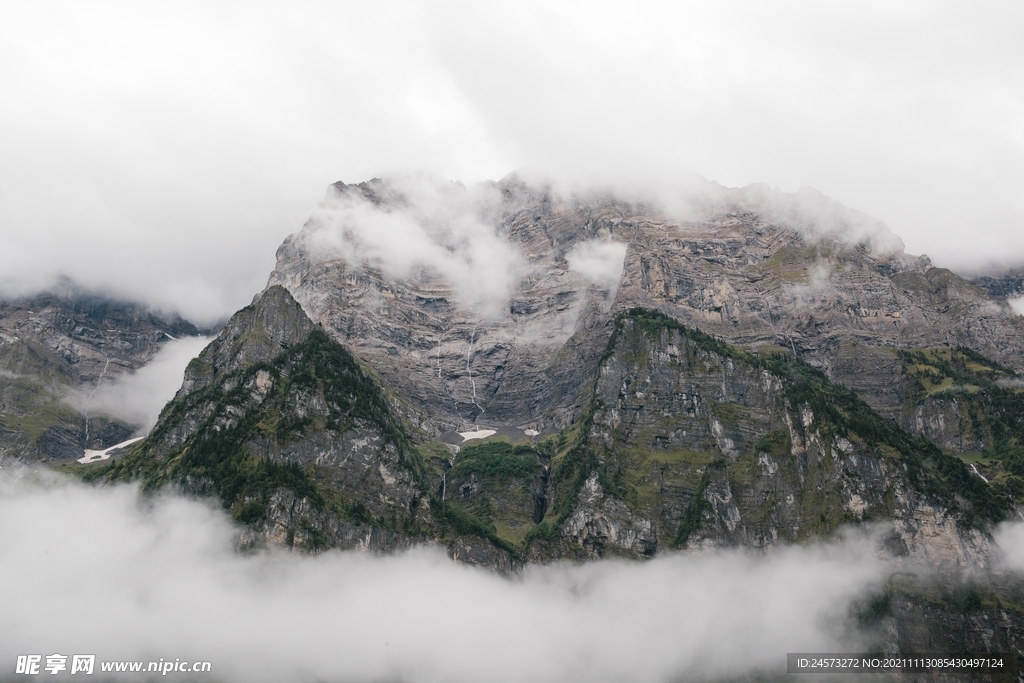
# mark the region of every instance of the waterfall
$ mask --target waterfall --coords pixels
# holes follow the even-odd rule
[[[103,378],[109,366],[110,360],[108,356],[105,356],[105,365],[97,381],[96,385],[89,394],[86,401],[84,414],[85,422],[85,447],[88,448],[89,440],[89,406],[94,395],[99,388]]]

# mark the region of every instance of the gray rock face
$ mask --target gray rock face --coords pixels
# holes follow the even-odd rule
[[[989,276],[980,276],[973,279],[973,282],[987,291],[991,296],[1004,298],[1024,296],[1024,269],[1015,269],[1004,275],[999,277]]]
[[[513,177],[469,190],[456,185],[425,193],[421,183],[373,181],[356,186],[336,184],[305,227],[283,243],[269,284],[282,284],[329,333],[346,344],[427,417],[422,426],[433,434],[479,426],[557,429],[571,423],[581,409],[579,395],[594,370],[615,312],[638,306],[652,308],[746,348],[768,347],[794,353],[860,393],[875,409],[900,421],[907,401],[900,384],[903,366],[893,349],[967,346],[1014,369],[1024,370],[1024,319],[984,290],[921,257],[910,257],[884,226],[817,195],[790,197],[756,187],[717,193],[682,220],[651,204],[624,202],[610,195],[563,196],[548,188],[530,187]],[[485,247],[499,256],[472,261]],[[382,246],[380,235],[395,235],[396,244]],[[466,273],[481,278],[478,292]],[[485,274],[504,286],[484,285]],[[475,226],[459,232],[460,221]]]
[[[305,340],[316,327],[286,291],[271,287],[256,299],[251,306],[241,310],[230,319],[218,337],[187,368],[183,384],[177,395],[182,396],[204,387],[218,377],[258,363],[267,363],[292,346]]]
[[[370,204],[374,211],[402,210],[404,200],[386,197],[387,185],[377,182],[354,187],[334,186],[320,211],[302,232],[289,238],[278,252],[278,264],[269,282],[287,287],[316,321],[382,375],[386,383],[431,417],[426,427],[434,433],[465,430],[476,424],[548,429],[565,426],[577,411],[581,377],[594,362],[605,337],[620,266],[612,262],[611,277],[587,271],[570,258],[573,246],[600,238],[599,230],[574,218],[553,220],[546,198],[519,184],[497,187],[495,205],[487,208],[496,224],[482,229],[490,232],[489,240],[474,234],[470,239],[498,244],[506,251],[492,269],[481,270],[479,275],[512,282],[499,296],[473,300],[472,284],[459,284],[429,265],[414,267],[402,277],[388,277],[386,264],[362,263],[327,252],[320,245],[341,229],[332,222],[338,206]],[[621,260],[622,249],[612,245],[611,252]]]
[[[116,300],[83,291],[66,282],[55,292],[32,297],[0,301],[0,462],[7,456],[26,461],[79,458],[84,448],[105,448],[127,439],[136,427],[107,416],[88,415],[88,419],[65,400],[73,391],[96,387],[101,379],[108,380],[146,365],[167,339],[197,335],[200,330],[180,317],[160,315],[137,303]]]

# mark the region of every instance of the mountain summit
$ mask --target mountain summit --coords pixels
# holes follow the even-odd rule
[[[332,547],[386,550],[422,543],[444,544],[453,558],[511,572],[527,563],[615,556],[646,558],[683,548],[768,547],[830,536],[846,525],[871,524],[880,535],[879,552],[895,562],[952,571],[951,596],[966,589],[963,577],[999,562],[989,542],[995,523],[1020,514],[1024,495],[1024,321],[1004,300],[921,257],[910,256],[884,225],[809,190],[787,196],[758,186],[733,191],[711,186],[672,207],[606,193],[566,194],[511,178],[472,187],[412,178],[333,186],[306,225],[282,244],[268,286],[189,366],[181,389],[148,438],[115,463],[90,467],[87,478],[140,479],[149,491],[168,485],[192,494],[216,496],[245,529],[243,545],[278,544],[313,552]],[[964,627],[957,597],[935,609],[933,588],[889,588],[876,619],[894,620],[879,648],[963,650],[967,638],[986,649],[1010,647],[983,635],[996,619],[1003,635],[1020,632],[1020,618],[996,611]],[[992,585],[998,606],[1013,597]]]

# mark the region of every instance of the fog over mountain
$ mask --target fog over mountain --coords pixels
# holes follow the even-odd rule
[[[481,569],[453,564],[440,550],[423,548],[387,557],[347,551],[308,557],[279,553],[243,557],[234,551],[233,530],[223,514],[203,504],[170,497],[139,503],[134,486],[100,490],[57,480],[43,481],[0,477],[0,583],[19,588],[5,600],[5,616],[0,627],[0,661],[6,663],[46,642],[47,652],[90,652],[102,659],[181,659],[211,661],[216,681],[371,680],[498,682],[545,681],[664,681],[684,672],[693,677],[735,675],[759,668],[778,672],[788,650],[830,650],[843,644],[850,599],[881,585],[889,569],[875,557],[869,538],[857,534],[838,542],[783,549],[762,557],[738,551],[664,558],[644,564],[610,561],[597,564],[538,567],[511,581]]]
[[[1011,651],[1024,662],[1024,52],[1024,5],[1010,0],[914,3],[726,0],[718,3],[474,2],[131,3],[62,1],[0,5],[0,546],[0,680],[23,653],[95,653],[100,660],[208,660],[218,681],[594,682],[758,679],[782,672],[787,651]]]
[[[200,503],[166,496],[140,503],[135,487],[96,489],[57,479],[0,475],[0,584],[18,589],[7,596],[0,631],[0,661],[7,663],[45,643],[48,652],[95,653],[100,660],[211,660],[213,679],[221,681],[398,680],[414,682],[518,683],[522,681],[668,681],[684,673],[689,680],[784,670],[786,651],[852,650],[850,600],[879,591],[892,572],[929,570],[880,562],[867,535],[852,534],[841,540],[779,549],[764,555],[735,551],[671,556],[641,564],[608,560],[598,564],[537,567],[512,581],[478,568],[455,565],[439,550],[424,548],[384,557],[355,552],[330,552],[313,558],[281,553],[243,556],[234,552],[234,531],[222,513]],[[996,534],[1008,552],[1005,570],[1024,570],[1020,546],[1024,524],[1010,524]]]
[[[142,434],[146,434],[155,423],[162,408],[180,387],[185,366],[208,344],[211,338],[200,336],[167,341],[151,361],[133,373],[120,374],[105,382],[101,380],[93,386],[79,388],[68,398],[69,402],[84,413],[103,413],[119,418],[130,424],[139,426]]]
[[[791,193],[807,185],[885,222],[915,252],[958,271],[1024,263],[1024,206],[1019,189],[1024,181],[1024,47],[1024,12],[1018,3],[759,3],[739,0],[717,3],[417,3],[400,1],[368,4],[309,2],[277,6],[187,2],[164,8],[122,2],[7,4],[0,10],[1,82],[5,103],[0,115],[0,286],[4,291],[40,289],[62,273],[87,286],[173,308],[200,325],[222,318],[249,300],[273,266],[273,249],[301,224],[326,185],[421,169],[469,183],[529,167],[560,180],[674,194],[693,172],[732,188],[762,182]]]

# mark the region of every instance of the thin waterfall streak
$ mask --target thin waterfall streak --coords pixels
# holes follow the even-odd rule
[[[99,388],[103,378],[109,366],[110,362],[109,356],[105,356],[105,364],[97,381],[96,385],[89,394],[86,400],[84,409],[85,435],[85,444],[88,448],[89,438],[89,409],[93,396]]]

